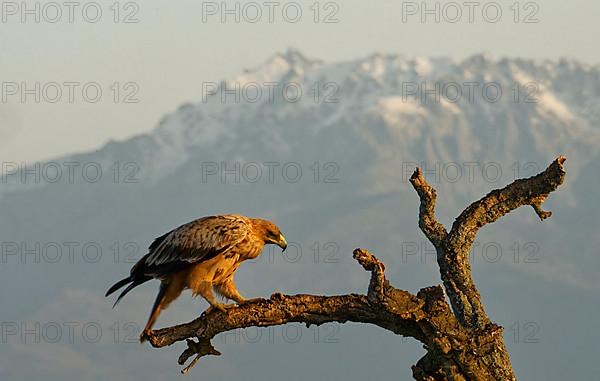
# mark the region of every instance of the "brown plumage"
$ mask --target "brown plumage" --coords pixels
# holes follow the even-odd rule
[[[180,295],[184,289],[191,289],[194,295],[201,295],[209,302],[210,306],[224,311],[227,306],[217,302],[213,292],[213,288],[221,295],[238,303],[245,301],[236,288],[234,281],[235,272],[243,260],[256,258],[261,252],[265,244],[275,244],[285,250],[287,243],[277,226],[268,220],[250,218],[239,215],[222,215],[201,218],[183,225],[155,239],[149,248],[149,252],[133,266],[128,277],[114,284],[107,292],[106,297],[127,284],[128,286],[117,298],[115,305],[133,288],[152,279],[161,279],[160,288],[149,318],[139,340],[144,341],[161,311]]]

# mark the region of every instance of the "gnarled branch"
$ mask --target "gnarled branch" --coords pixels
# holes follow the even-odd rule
[[[413,186],[420,198],[421,202],[419,209],[419,226],[428,239],[437,247],[447,236],[447,232],[443,225],[436,220],[435,213],[435,207],[437,195],[436,190],[427,183],[423,176],[420,168],[417,168],[409,180]]]
[[[400,335],[413,337],[427,344],[431,344],[427,337],[435,331],[429,322],[446,320],[453,317],[449,307],[445,301],[441,289],[437,288],[423,290],[416,296],[402,290],[398,290],[390,286],[384,274],[384,265],[373,255],[364,249],[355,249],[354,256],[365,269],[372,273],[367,296],[355,294],[332,296],[323,296],[302,294],[294,295],[273,294],[269,299],[254,300],[224,312],[215,309],[188,323],[151,332],[148,339],[153,346],[158,348],[170,345],[178,341],[187,340],[188,347],[179,358],[179,362],[182,366],[193,354],[197,355],[190,365],[182,370],[184,374],[204,355],[221,355],[211,344],[211,340],[218,334],[236,329],[254,326],[261,327],[297,322],[304,323],[308,326],[332,322],[344,323],[349,321],[374,324]],[[199,341],[189,340],[195,336]]]
[[[468,257],[470,249],[479,228],[498,219],[513,210],[523,205],[531,205],[542,220],[552,213],[541,211],[541,203],[564,181],[565,173],[563,166],[566,157],[560,156],[543,172],[530,178],[517,180],[502,189],[494,190],[465,209],[455,221],[451,230],[447,235],[432,234],[432,230],[440,232],[443,228],[435,218],[434,214],[435,200],[435,192],[423,177],[419,168],[414,172],[411,181],[421,200],[419,227],[436,248],[441,277],[455,313],[460,322],[467,327],[483,329],[491,322],[482,304],[480,295],[472,279],[470,263]]]
[[[465,209],[454,222],[448,238],[449,243],[455,247],[469,246],[473,243],[477,231],[486,224],[494,222],[506,214],[524,205],[530,205],[541,220],[548,218],[552,213],[541,210],[541,204],[545,201],[549,194],[558,188],[564,181],[566,173],[563,166],[566,159],[564,156],[560,156],[543,172],[535,176],[525,179],[519,179],[505,187],[491,192]],[[469,255],[463,252],[460,254]]]
[[[550,212],[543,211],[540,204],[564,181],[565,173],[563,166],[565,158],[561,156],[542,173],[527,179],[517,180],[503,189],[495,190],[471,205],[460,214],[449,233],[435,218],[436,191],[425,180],[419,168],[409,180],[420,197],[419,226],[436,248],[441,277],[453,309],[447,305],[442,287],[435,286],[422,289],[416,295],[392,287],[384,275],[385,265],[364,249],[356,249],[353,256],[371,275],[367,295],[350,294],[333,296],[273,294],[269,299],[254,300],[223,312],[213,310],[188,323],[151,332],[147,339],[157,349],[186,339],[188,347],[178,359],[182,366],[191,356],[197,355],[182,372],[186,373],[203,355],[221,355],[210,342],[217,335],[231,330],[253,326],[262,327],[296,322],[319,325],[328,322],[344,323],[349,321],[373,324],[400,335],[412,337],[423,343],[428,353],[412,367],[413,377],[420,381],[476,380],[515,380],[509,357],[502,338],[502,328],[491,322],[485,311],[478,291],[473,283],[468,253],[478,229],[523,205],[531,205],[542,220],[550,216]]]

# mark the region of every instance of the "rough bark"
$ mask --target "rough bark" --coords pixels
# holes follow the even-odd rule
[[[468,255],[478,229],[523,205],[530,205],[542,220],[552,214],[541,209],[541,203],[564,181],[565,173],[563,166],[565,158],[560,156],[545,171],[531,178],[517,180],[504,188],[495,190],[466,208],[455,221],[449,233],[435,218],[436,190],[427,183],[418,168],[410,180],[420,199],[419,227],[436,248],[439,268],[444,287],[434,286],[422,289],[415,295],[391,286],[385,276],[383,263],[365,249],[356,249],[353,256],[371,275],[367,295],[354,294],[331,296],[274,294],[268,299],[255,300],[223,312],[214,310],[188,323],[154,331],[147,337],[152,346],[160,348],[186,339],[188,347],[178,359],[182,366],[191,356],[196,356],[181,373],[186,373],[204,355],[221,355],[211,344],[211,339],[220,333],[253,326],[262,327],[297,322],[318,325],[329,322],[345,323],[349,321],[372,324],[403,336],[412,337],[422,342],[427,352],[412,368],[413,378],[420,381],[465,380],[516,380],[502,336],[502,328],[492,322],[486,313],[479,293],[472,279]],[[444,289],[450,301],[450,306],[445,302]]]

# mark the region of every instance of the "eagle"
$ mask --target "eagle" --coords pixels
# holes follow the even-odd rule
[[[165,309],[186,289],[191,289],[194,296],[200,295],[210,304],[209,310],[214,308],[223,311],[232,306],[219,303],[215,297],[213,289],[220,295],[239,304],[247,301],[238,291],[234,282],[234,274],[243,261],[258,257],[265,244],[276,244],[284,251],[287,246],[286,239],[275,224],[267,220],[231,214],[203,217],[180,226],[155,239],[149,247],[149,252],[145,255],[131,268],[129,276],[119,281],[109,288],[105,296],[109,296],[117,290],[128,285],[120,294],[114,304],[113,309],[124,296],[134,288],[152,279],[157,279],[161,281],[159,290],[146,325],[140,336],[140,342],[145,341],[161,311]]]

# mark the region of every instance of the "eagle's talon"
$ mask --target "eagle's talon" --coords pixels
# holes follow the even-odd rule
[[[226,304],[218,303],[213,305],[212,305],[205,310],[202,315],[204,315],[208,314],[212,312],[216,309],[224,313],[226,313],[228,309],[234,308],[238,306],[234,304]]]
[[[257,302],[264,300],[263,298],[251,298],[249,299],[245,299],[237,303],[240,305],[240,306],[246,304]]]
[[[144,329],[140,335],[140,343],[144,343],[146,341],[151,339],[154,335],[152,330],[150,329]]]

